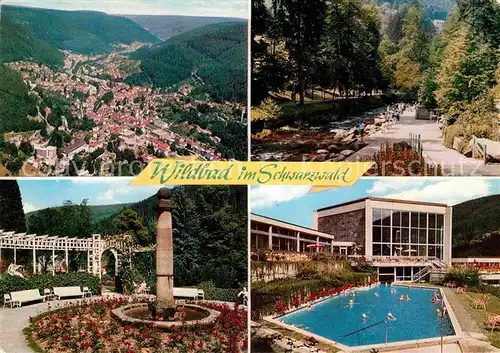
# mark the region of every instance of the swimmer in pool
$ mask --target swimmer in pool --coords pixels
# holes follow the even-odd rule
[[[397,319],[391,314],[393,313],[388,313],[387,318],[389,320],[394,321]]]
[[[436,313],[437,317],[442,317],[443,315],[443,314],[439,308],[437,310],[436,308]]]
[[[393,294],[397,293],[396,292],[396,290],[395,289],[391,289],[390,293]]]
[[[369,318],[368,317],[366,313],[363,313],[362,316],[362,320],[365,321]]]
[[[374,293],[376,297],[380,297],[381,296],[377,293]]]
[[[404,300],[405,299],[407,301],[411,300],[408,294],[405,294]]]
[[[404,301],[405,299],[403,295],[401,295],[399,299],[400,301]]]

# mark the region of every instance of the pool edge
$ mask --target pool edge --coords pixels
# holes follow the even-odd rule
[[[282,314],[266,316],[263,320],[309,337],[313,337],[317,340],[324,343],[332,345],[345,352],[353,353],[362,352],[368,352],[373,349],[389,352],[394,352],[400,349],[408,349],[441,345],[441,336],[412,340],[357,346],[347,346],[343,344],[294,326],[282,322],[276,319],[307,308],[307,304],[300,307],[292,309]],[[393,286],[405,287],[435,290],[439,290],[443,299],[445,305],[455,334],[448,336],[443,336],[443,344],[459,343],[460,339],[464,338],[464,334],[442,287],[434,286],[421,286],[417,284],[393,283]],[[314,305],[336,297],[341,294],[318,299],[309,304]],[[380,283],[366,287],[355,288],[355,290],[367,290],[380,285]]]

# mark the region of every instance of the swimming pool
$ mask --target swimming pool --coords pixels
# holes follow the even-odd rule
[[[354,297],[341,295],[316,304],[310,309],[302,309],[276,319],[286,324],[292,325],[315,334],[348,346],[355,346],[386,343],[386,327],[387,329],[387,343],[394,342],[439,337],[441,330],[441,318],[436,315],[436,309],[441,308],[441,304],[433,304],[431,300],[434,290],[428,289],[378,285],[368,290],[357,291]],[[443,320],[443,336],[450,336],[455,334],[452,324],[447,314]],[[400,295],[409,294],[410,301],[400,301]],[[392,313],[396,320],[387,320],[388,313]],[[362,319],[363,312],[367,315],[367,320]],[[353,304],[349,305],[351,299],[355,300]],[[391,289],[396,290],[393,295]]]

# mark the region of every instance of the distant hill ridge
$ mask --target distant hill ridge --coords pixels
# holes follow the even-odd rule
[[[185,16],[177,15],[123,15],[123,17],[129,18],[161,39],[165,40],[196,28],[211,24],[226,22],[246,22],[246,20],[238,18],[218,17]]]
[[[88,11],[68,11],[12,6],[2,6],[2,19],[22,26],[26,32],[35,37],[40,41],[45,42],[56,48],[84,54],[96,54],[110,52],[113,48],[112,44],[119,43],[131,44],[136,41],[158,43],[160,40],[133,21],[129,19],[100,12]]]
[[[92,212],[94,221],[97,221],[102,219],[119,213],[124,209],[134,205],[134,203],[121,203],[123,204],[105,205],[90,205],[88,206]],[[36,210],[26,214],[26,219],[27,219],[37,214],[41,210]],[[56,206],[54,208],[63,207],[61,206]]]

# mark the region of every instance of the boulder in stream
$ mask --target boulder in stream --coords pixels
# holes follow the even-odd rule
[[[355,151],[351,150],[347,149],[349,150],[344,150],[340,152],[341,155],[345,157],[348,157],[355,153]]]

